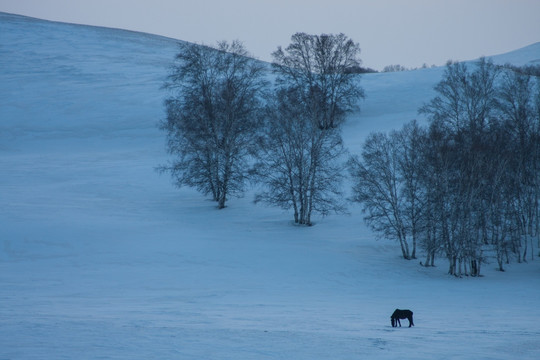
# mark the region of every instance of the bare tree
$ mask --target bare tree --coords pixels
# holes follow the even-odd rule
[[[280,47],[272,54],[274,59],[273,65],[278,78],[278,86],[299,89],[300,100],[307,105],[306,110],[321,129],[329,129],[339,126],[343,121],[346,114],[358,106],[358,100],[364,97],[364,92],[359,83],[359,73],[350,70],[360,67],[361,62],[359,58],[360,46],[343,34],[335,35],[331,34],[311,35],[304,33],[296,33],[291,38],[291,44],[284,49]]]
[[[414,120],[409,123],[405,124],[402,129],[391,134],[392,140],[396,142],[399,149],[398,153],[399,171],[399,179],[403,186],[402,194],[403,200],[403,209],[406,220],[407,226],[412,242],[412,249],[411,258],[415,260],[417,244],[421,235],[424,231],[425,223],[424,217],[426,192],[422,185],[422,169],[424,160],[422,156],[425,144],[426,135],[426,131],[417,124]],[[434,252],[431,252],[431,264],[433,264],[434,258]]]
[[[404,200],[402,193],[404,189],[404,185],[400,178],[400,151],[399,144],[384,133],[372,133],[367,138],[362,151],[362,159],[353,156],[349,161],[349,167],[354,183],[352,200],[361,203],[366,214],[365,219],[372,229],[387,238],[398,240],[401,247],[403,259],[411,259],[411,255],[408,237]]]
[[[312,213],[316,212],[326,216],[331,212],[341,213],[345,211],[341,186],[344,171],[343,158],[345,153],[339,129],[321,130],[318,125],[308,113],[297,89],[282,88],[277,90],[274,101],[269,105],[267,121],[261,145],[262,151],[256,166],[257,172],[264,186],[264,190],[256,195],[255,202],[262,201],[286,209],[293,209],[295,223],[303,225],[312,225]]]
[[[268,83],[264,80],[265,69],[262,64],[248,57],[248,53],[238,40],[231,43],[220,42],[216,48],[191,44],[180,44],[180,49],[165,86],[173,95],[165,101],[167,119],[161,124],[167,135],[169,152],[177,157],[169,164],[159,169],[170,172],[177,185],[193,187],[204,194],[209,195],[218,203],[218,208],[224,208],[229,195],[237,195],[242,193],[249,171],[249,157],[256,152],[258,131],[260,127],[263,92]]]
[[[425,264],[433,264],[436,247],[427,246],[426,235],[426,192],[422,181],[424,161],[423,155],[426,139],[426,131],[417,125],[416,121],[411,121],[398,131],[393,131],[388,135],[384,133],[371,133],[363,145],[362,158],[352,157],[349,161],[349,167],[354,183],[352,200],[362,203],[366,221],[375,231],[381,233],[384,237],[398,240],[401,246],[402,254],[405,259],[416,259],[417,244],[421,243],[428,252],[428,258]]]

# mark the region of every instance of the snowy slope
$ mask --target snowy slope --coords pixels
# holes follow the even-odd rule
[[[0,13],[0,359],[472,359],[540,359],[540,319],[537,312],[540,299],[540,261],[509,265],[507,273],[496,273],[494,264],[483,266],[484,279],[456,279],[446,276],[446,262],[440,258],[436,269],[425,269],[416,262],[399,260],[399,248],[394,243],[376,239],[362,224],[360,209],[352,205],[350,216],[320,218],[311,229],[290,226],[291,213],[252,204],[252,194],[231,201],[227,210],[217,211],[214,204],[190,189],[175,190],[167,177],[158,175],[152,168],[166,160],[163,135],[155,126],[163,114],[161,85],[176,49],[175,40],[126,31],[55,23]],[[443,70],[439,68],[400,73],[364,75],[362,82],[368,96],[362,104],[362,112],[347,122],[345,139],[352,153],[358,152],[363,138],[372,130],[389,130],[417,117],[416,109],[430,98]],[[389,316],[397,306],[414,310],[416,327],[391,329]],[[519,65],[540,58],[539,44],[504,56]]]
[[[518,66],[536,66],[540,65],[540,42],[538,42],[525,47],[520,49],[509,53],[497,55],[490,57],[496,64],[504,64],[509,63]]]

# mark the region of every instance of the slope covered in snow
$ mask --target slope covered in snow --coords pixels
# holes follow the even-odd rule
[[[496,273],[494,264],[484,265],[484,279],[457,279],[446,276],[446,262],[440,258],[436,269],[425,269],[416,262],[400,260],[397,244],[376,238],[362,223],[362,215],[356,206],[350,206],[351,216],[329,216],[310,228],[292,227],[289,212],[252,204],[252,194],[231,201],[223,212],[193,190],[172,188],[168,177],[158,175],[152,168],[166,160],[163,135],[155,125],[163,115],[161,86],[176,49],[175,40],[126,31],[56,23],[0,13],[0,359],[359,359],[512,359],[536,359],[540,357],[538,303],[540,296],[540,261],[509,265],[507,273]],[[443,70],[439,68],[400,73],[364,75],[362,82],[368,96],[361,104],[362,112],[348,120],[344,137],[351,153],[358,153],[363,138],[371,131],[393,129],[414,118],[418,107],[430,98]],[[388,317],[397,307],[413,309],[416,327],[392,329]],[[518,65],[540,58],[538,45],[534,51],[522,50],[505,55]]]
[[[536,66],[540,65],[540,42],[538,42],[509,53],[492,56],[490,58],[497,64],[504,64],[508,63],[517,66]]]

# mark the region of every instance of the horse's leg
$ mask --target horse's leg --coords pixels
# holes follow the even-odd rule
[[[399,327],[401,327],[401,323],[399,318],[396,318],[397,322],[399,325]]]

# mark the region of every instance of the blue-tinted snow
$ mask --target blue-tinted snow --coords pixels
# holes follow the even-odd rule
[[[351,206],[351,216],[332,216],[317,220],[313,228],[292,227],[290,213],[253,204],[251,191],[242,199],[231,199],[228,209],[216,211],[214,204],[190,189],[175,190],[166,176],[159,176],[152,168],[167,160],[163,135],[155,125],[163,115],[161,85],[176,50],[175,40],[125,31],[54,23],[0,13],[0,359],[458,359],[540,359],[540,320],[538,313],[540,294],[540,261],[510,265],[505,273],[495,272],[495,264],[483,265],[484,279],[457,279],[447,276],[445,259],[437,259],[437,269],[424,269],[415,261],[401,261],[397,244],[376,238],[363,224],[359,207]],[[344,134],[351,153],[358,153],[363,139],[372,130],[391,130],[417,117],[416,110],[433,95],[433,85],[440,79],[442,68],[399,73],[366,75],[361,79],[368,97],[360,104],[362,111],[348,120]],[[416,327],[391,329],[389,316],[396,307],[413,309]],[[520,66],[540,58],[539,44],[504,56]]]

